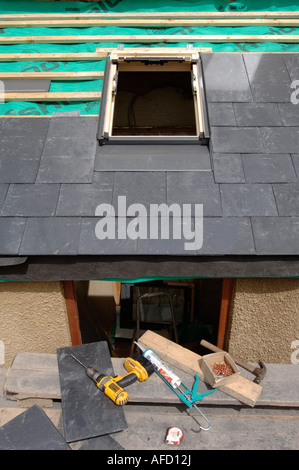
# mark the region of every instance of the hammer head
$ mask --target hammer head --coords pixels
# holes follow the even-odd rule
[[[262,381],[266,374],[267,370],[266,366],[265,365],[262,361],[258,361],[259,367],[256,367],[253,372],[256,377],[253,382],[258,384]]]

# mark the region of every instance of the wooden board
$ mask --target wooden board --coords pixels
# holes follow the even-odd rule
[[[3,21],[0,15],[0,28],[32,28],[36,27],[59,28],[75,28],[98,27],[138,27],[142,28],[189,27],[187,26],[196,27],[298,27],[299,23],[299,19],[259,19],[206,19],[185,18],[175,19],[97,19],[72,19],[59,20],[55,19],[41,20],[35,20]]]
[[[197,35],[184,35],[174,34],[172,35],[92,35],[44,36],[4,36],[0,37],[0,44],[42,44],[46,43],[51,44],[68,44],[91,43],[118,43],[122,44],[155,43],[205,43],[299,43],[299,35],[288,35],[284,34],[272,35]]]
[[[1,14],[0,19],[5,21],[24,20],[36,20],[51,19],[56,20],[60,19],[64,20],[69,19],[87,19],[128,18],[143,18],[147,19],[168,18],[189,18],[193,19],[200,18],[208,18],[219,19],[223,18],[228,19],[241,19],[256,18],[254,19],[272,18],[276,19],[283,18],[299,18],[299,11],[270,11],[224,12],[185,11],[173,12],[109,12],[103,13],[99,12],[79,13],[32,13],[10,14]]]
[[[175,366],[180,369],[191,374],[198,374],[200,380],[204,381],[204,375],[199,365],[199,361],[201,356],[149,330],[142,335],[138,342],[146,348],[151,349],[163,360],[170,364]],[[224,385],[218,389],[227,394],[252,407],[256,404],[260,397],[262,391],[262,387],[241,376],[233,383]]]
[[[22,93],[4,93],[2,96],[5,102],[12,101],[22,101],[26,102],[28,101],[37,102],[70,101],[95,101],[100,100],[101,96],[101,92],[33,92],[35,93],[27,92]]]
[[[85,71],[81,72],[0,72],[0,80],[38,80],[42,79],[51,80],[67,81],[86,80],[94,80],[103,78],[105,72],[97,71]]]
[[[101,60],[106,58],[111,49],[101,48],[103,49],[97,49],[97,53],[4,53],[0,54],[0,62],[9,62],[34,61],[61,61],[65,62],[74,61],[92,61]]]

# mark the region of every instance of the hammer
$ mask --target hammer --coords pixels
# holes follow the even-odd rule
[[[252,373],[255,377],[254,381],[253,382],[258,384],[262,381],[266,374],[267,369],[265,365],[262,361],[258,361],[259,367],[255,367],[239,359],[235,358],[230,354],[235,363]],[[203,339],[200,343],[201,345],[214,352],[226,352]]]

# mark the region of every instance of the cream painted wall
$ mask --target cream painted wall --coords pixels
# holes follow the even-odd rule
[[[56,348],[61,347],[70,346],[71,342],[66,307],[64,296],[63,287],[61,282],[0,282],[0,366],[9,367],[18,352],[29,352],[56,353]]]
[[[259,360],[270,363],[292,363],[296,357],[295,344],[299,345],[299,279],[238,279],[235,283],[235,287],[231,307],[227,342],[225,347],[230,353],[247,361],[255,362]]]

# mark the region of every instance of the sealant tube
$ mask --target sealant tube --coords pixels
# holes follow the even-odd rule
[[[179,387],[181,383],[181,379],[169,369],[153,351],[149,349],[148,349],[143,352],[143,356],[149,360],[154,366],[163,378],[174,388],[175,388]]]

